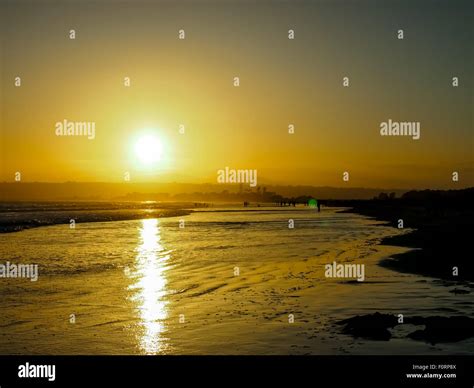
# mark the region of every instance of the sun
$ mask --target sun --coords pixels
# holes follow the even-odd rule
[[[163,151],[163,145],[159,138],[153,135],[144,135],[137,140],[134,150],[137,157],[142,164],[147,166],[152,165],[160,161],[162,157]]]

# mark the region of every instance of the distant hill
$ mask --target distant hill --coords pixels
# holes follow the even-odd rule
[[[381,192],[394,192],[398,198],[407,190],[395,189],[367,188],[344,188],[330,187],[296,186],[264,185],[252,188],[247,185],[195,184],[181,183],[104,183],[86,182],[82,183],[76,182],[54,183],[30,182],[1,182],[0,187],[0,201],[71,200],[152,200],[171,201],[175,200],[226,201],[230,199],[240,200],[242,198],[259,198],[263,196],[269,200],[273,196],[278,195],[289,198],[293,197],[310,196],[319,199],[372,199]]]

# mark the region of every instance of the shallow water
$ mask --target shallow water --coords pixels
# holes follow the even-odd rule
[[[377,265],[378,260],[407,249],[376,245],[381,238],[401,232],[361,216],[326,208],[320,213],[308,208],[287,208],[223,209],[211,208],[180,217],[109,222],[78,223],[74,230],[67,225],[56,225],[0,235],[0,258],[4,262],[39,264],[39,278],[36,283],[25,279],[0,279],[0,354],[434,354],[473,353],[474,339],[456,343],[432,345],[403,338],[403,333],[394,332],[394,338],[387,342],[357,339],[341,334],[336,321],[357,315],[378,312],[406,315],[461,315],[473,317],[472,295],[454,295],[444,283],[415,275],[401,274]],[[365,263],[365,281],[360,283],[346,279],[329,279],[324,277],[324,263]],[[295,229],[288,229],[289,218],[295,221]],[[180,228],[180,219],[184,220],[184,228]]]

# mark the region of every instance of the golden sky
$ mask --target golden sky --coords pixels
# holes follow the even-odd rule
[[[468,2],[434,3],[429,8],[400,1],[380,8],[376,2],[359,2],[357,7],[348,2],[262,2],[259,6],[243,1],[197,1],[175,5],[170,2],[42,2],[2,2],[1,157],[0,181],[13,181],[15,172],[21,171],[23,181],[122,181],[124,172],[129,171],[134,181],[181,182],[216,182],[216,171],[226,167],[256,169],[261,183],[412,188],[468,187],[474,184],[472,71],[474,67],[472,47],[472,7]],[[380,122],[388,120],[421,122],[421,138],[379,136]],[[150,165],[141,162],[133,145],[143,136],[152,134],[163,144],[162,160]],[[95,138],[55,136],[55,123],[62,120],[96,122]],[[460,172],[460,181],[455,185],[451,180],[452,171]],[[342,172],[350,171],[350,182],[342,182]],[[400,27],[406,32],[403,41],[396,38]],[[295,40],[288,40],[288,29],[295,29]],[[349,76],[350,87],[342,87],[343,76]],[[452,87],[452,76],[459,76],[459,87]],[[187,34],[184,40],[177,39],[180,28]],[[233,87],[233,77],[240,77],[240,87]],[[295,134],[288,134],[288,124],[295,124]],[[76,30],[76,40],[69,39],[69,30]],[[131,79],[131,87],[124,87],[124,76]],[[21,88],[14,85],[16,75],[21,77]],[[178,133],[180,123],[185,125],[185,134]]]

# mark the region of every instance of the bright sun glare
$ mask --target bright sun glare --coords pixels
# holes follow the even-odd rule
[[[163,146],[160,140],[156,136],[150,135],[145,135],[138,139],[135,145],[135,153],[138,158],[142,164],[147,165],[151,165],[157,162],[161,159],[163,151]]]

